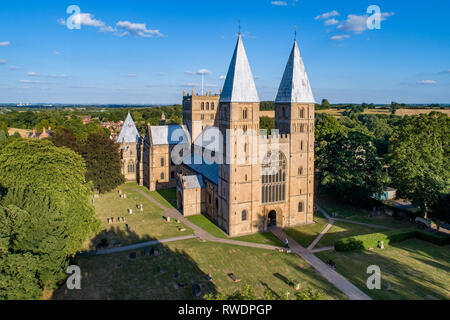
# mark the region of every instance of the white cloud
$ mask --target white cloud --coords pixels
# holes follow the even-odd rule
[[[16,70],[20,69],[20,67],[14,66],[9,66],[8,68],[11,70]]]
[[[271,1],[271,4],[277,6],[286,6],[289,4],[285,1]]]
[[[10,42],[8,41],[2,41],[4,42],[0,42],[0,46],[9,46],[10,44]]]
[[[355,34],[359,34],[367,30],[367,19],[370,17],[366,14],[367,15],[357,15],[351,14],[346,17],[348,18],[338,25],[338,29],[344,31],[349,31],[355,33]],[[389,12],[391,13],[381,13],[380,15],[380,19],[381,21],[385,21],[388,17],[392,16],[396,13],[393,12]]]
[[[339,22],[339,21],[333,18],[332,19],[326,20],[324,23],[325,26],[329,26],[338,24]]]
[[[218,78],[221,80],[225,80],[226,79],[226,75],[222,75]]]
[[[140,37],[151,37],[156,36],[160,37],[164,35],[158,30],[147,29],[147,28],[146,24],[134,23],[127,21],[119,21],[116,25],[116,26],[121,28],[124,30],[120,35],[121,37],[129,35],[132,35]]]
[[[47,82],[45,82],[33,80],[20,80],[18,81],[22,83],[35,84],[43,84]]]
[[[433,80],[422,80],[417,83],[427,85],[432,85],[437,84],[437,81]]]
[[[201,69],[197,71],[196,72],[187,70],[186,72],[185,70],[185,74],[192,75],[208,75],[212,73],[210,70],[205,69]]]
[[[36,77],[40,76],[38,73],[34,72],[28,72],[27,75],[29,76]]]
[[[102,21],[94,18],[94,15],[89,13],[80,13],[72,16],[72,21],[74,24],[78,24],[81,26],[95,27],[100,29],[101,32],[115,32],[116,30],[110,26],[108,26]],[[62,25],[66,25],[66,21],[63,19],[58,19],[58,23]]]
[[[314,19],[317,20],[328,19],[332,17],[339,16],[341,15],[335,10],[332,11],[328,12],[327,12],[315,17]]]
[[[342,41],[342,40],[350,38],[351,37],[347,34],[343,34],[345,35],[335,35],[331,37],[330,36],[330,40],[335,41]]]
[[[6,60],[1,60],[0,58],[0,64],[5,64],[6,62]]]

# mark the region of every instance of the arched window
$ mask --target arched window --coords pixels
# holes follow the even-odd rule
[[[244,210],[242,212],[242,221],[246,221],[247,219],[247,212],[248,211]]]
[[[244,109],[243,112],[243,119],[247,119],[247,109]]]
[[[215,106],[214,107],[214,102],[212,102],[211,105],[211,110],[214,110]]]
[[[286,197],[286,159],[284,155],[280,152],[267,153],[266,159],[267,160],[262,166],[262,182],[261,195],[262,203],[267,203],[285,201]]]
[[[305,112],[304,108],[300,108],[299,111],[299,116],[300,118],[304,118],[304,112]]]
[[[299,202],[298,207],[298,212],[303,212],[303,202]]]
[[[165,159],[163,158],[161,158],[161,167],[164,167],[165,163]]]
[[[129,163],[128,166],[128,173],[134,173],[135,171],[135,167],[134,163]]]
[[[202,102],[201,105],[201,110],[205,110],[204,109],[205,105],[204,107],[204,102]]]
[[[298,175],[302,175],[303,173],[303,167],[299,167],[298,171]]]
[[[206,105],[206,110],[209,110],[209,102],[207,102]]]
[[[300,144],[300,150],[303,151],[303,141],[301,141]]]
[[[164,173],[161,173],[160,177],[162,182],[163,180],[164,182],[165,177]]]

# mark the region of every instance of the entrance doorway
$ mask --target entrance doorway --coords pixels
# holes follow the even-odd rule
[[[268,219],[268,228],[275,227],[277,225],[276,216],[276,212],[277,211],[273,210],[269,212]]]

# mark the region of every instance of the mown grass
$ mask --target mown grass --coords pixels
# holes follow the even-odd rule
[[[107,239],[109,244],[113,244],[119,242],[124,245],[157,239],[162,239],[190,234],[194,234],[192,230],[181,223],[167,222],[163,219],[163,210],[132,188],[136,187],[132,184],[126,184],[111,192],[101,195],[99,199],[95,199],[94,205],[96,210],[96,214],[101,223],[101,231],[85,244],[85,250],[95,249],[96,245],[100,243],[102,239]],[[127,195],[126,199],[120,198],[119,189]],[[107,221],[108,218],[115,218],[115,223],[111,225]],[[126,222],[118,222],[118,217],[124,217]],[[143,204],[143,213],[138,208],[138,204]],[[127,209],[132,209],[133,213],[129,214]],[[131,230],[127,230],[126,223],[130,226]],[[187,229],[183,233],[179,230],[183,228]]]
[[[266,287],[279,293],[289,291],[293,296],[294,290],[288,285],[289,281],[296,280],[301,283],[302,289],[309,286],[324,293],[324,299],[345,299],[346,297],[335,288],[324,278],[313,270],[306,262],[295,255],[275,251],[209,242],[203,242],[197,239],[174,242],[159,246],[160,256],[144,257],[139,250],[136,260],[130,260],[128,252],[109,255],[78,257],[76,263],[82,269],[82,290],[66,290],[64,286],[53,294],[51,299],[194,299],[191,292],[192,284],[199,284],[202,289],[202,294],[213,293],[221,293],[230,294],[248,284],[252,287],[258,296],[262,297]],[[242,280],[236,283],[227,275],[232,273]],[[212,283],[206,280],[206,274],[212,275]],[[185,288],[179,288],[178,282],[184,282]],[[179,279],[175,279],[174,274],[178,271],[180,275]]]
[[[450,246],[439,246],[417,239],[412,239],[392,244],[383,249],[343,252],[330,251],[318,253],[317,256],[325,262],[332,260],[336,265],[336,271],[341,274],[374,299],[406,299],[411,300],[422,299],[426,300],[439,299],[450,299]],[[368,276],[366,268],[372,265],[379,266],[381,271],[381,290],[369,290],[366,285]],[[388,282],[390,287],[388,291]]]
[[[290,228],[287,228],[284,230],[287,235],[292,238],[302,246],[307,248],[314,240],[323,230],[328,224],[328,220],[317,210],[314,215],[314,223],[307,225]]]
[[[276,237],[273,233],[269,232],[261,232],[263,233],[259,233],[232,238],[231,239],[233,240],[249,242],[257,243],[276,246],[283,247],[284,247],[284,243]]]
[[[204,215],[202,214],[198,214],[200,215],[191,216],[187,217],[188,220],[207,232],[213,236],[217,237],[218,238],[228,238],[228,236],[216,225],[208,218]]]

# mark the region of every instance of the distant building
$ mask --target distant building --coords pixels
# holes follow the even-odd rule
[[[36,128],[34,128],[32,132],[28,134],[28,138],[37,139],[42,139],[51,137],[53,134],[53,133],[50,127],[47,129],[43,128],[42,131],[43,132],[38,132]]]

